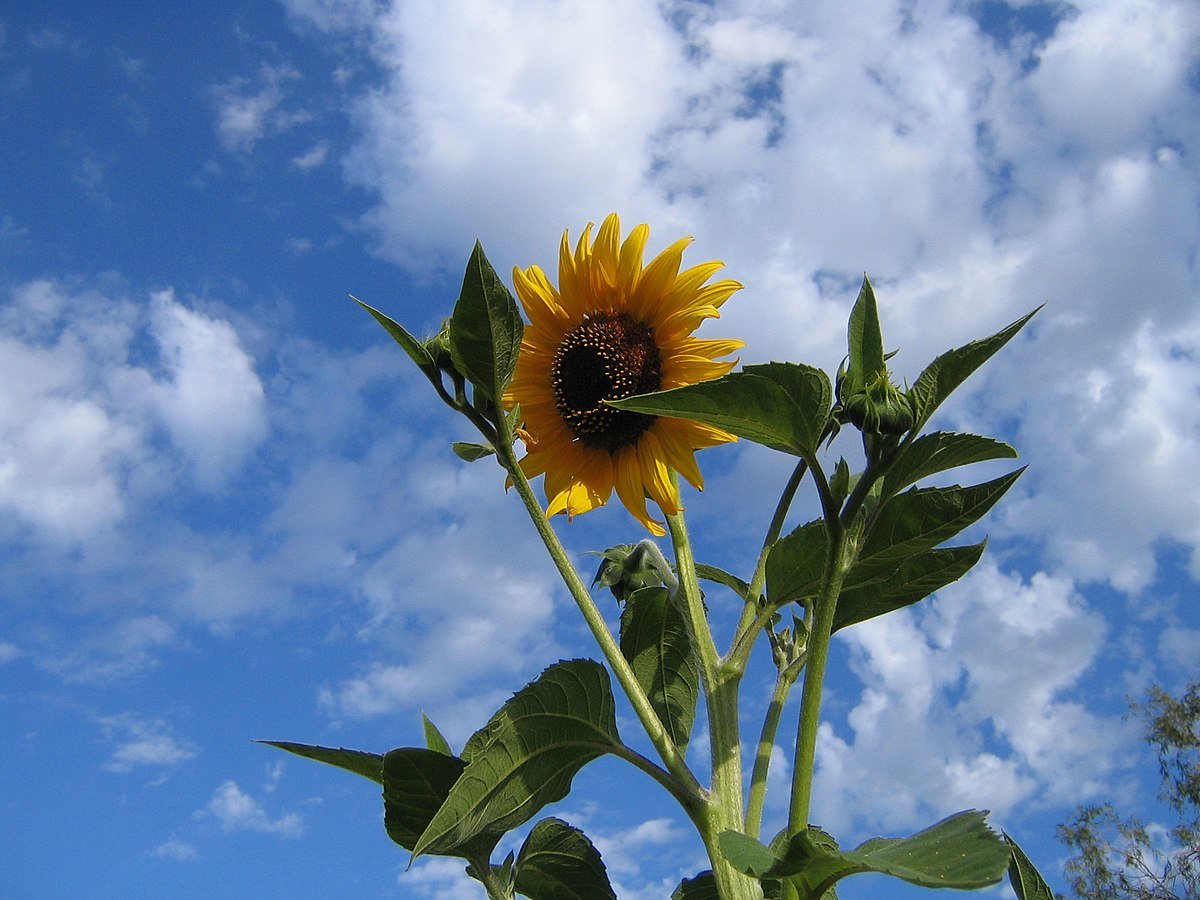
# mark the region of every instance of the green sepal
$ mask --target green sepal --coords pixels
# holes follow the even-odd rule
[[[790,363],[770,363],[749,367],[721,378],[660,392],[605,402],[616,408],[654,415],[691,419],[728,431],[740,437],[792,455],[812,456],[827,426],[832,402],[832,388],[825,373],[813,367]]]
[[[422,719],[426,748],[450,757],[454,755],[449,743],[429,717],[422,711]]]
[[[450,347],[456,368],[467,378],[484,397],[498,403],[510,381],[518,358],[524,326],[516,302],[487,259],[481,244],[477,241],[465,271],[461,292],[450,321]]]
[[[848,325],[848,367],[840,396],[846,397],[864,390],[881,376],[886,377],[885,354],[875,295],[869,279],[864,275],[861,288],[850,315]]]
[[[492,445],[459,441],[453,441],[450,448],[458,457],[466,462],[474,462],[494,454],[495,450]]]
[[[515,891],[536,900],[617,900],[599,852],[582,831],[557,818],[550,817],[537,822],[521,847],[515,863]]]
[[[682,879],[670,896],[670,900],[720,900],[715,877],[711,870],[706,870],[691,879],[686,878]]]
[[[383,756],[379,754],[343,748],[334,748],[290,742],[264,740],[257,743],[273,746],[293,754],[347,770],[378,783],[382,783]]]
[[[685,615],[670,598],[666,587],[643,587],[629,595],[620,621],[620,649],[675,746],[683,754],[690,739],[700,690],[700,673]]]
[[[760,879],[787,879],[799,889],[802,900],[821,898],[838,881],[852,874],[870,872],[886,874],[922,887],[937,888],[977,889],[995,884],[1002,879],[1010,860],[1009,846],[985,824],[986,812],[972,810],[956,814],[908,838],[873,838],[851,851],[842,851],[820,831],[812,829],[797,833],[773,850],[750,837],[725,831],[718,838],[722,850],[734,868]]]
[[[349,295],[351,299],[373,316],[376,320],[393,338],[416,364],[431,377],[436,373],[437,367],[432,356],[421,341],[416,338],[397,322],[385,314],[353,296]]]
[[[1010,884],[1018,900],[1054,900],[1054,893],[1046,881],[1017,843],[1006,833],[1002,834],[1010,849],[1011,857],[1008,872]]]
[[[422,834],[444,804],[465,769],[465,764],[461,759],[428,749],[407,747],[390,751],[383,759],[383,775],[384,825],[390,838],[406,850],[414,851]],[[469,859],[486,859],[504,833],[498,830],[470,835],[458,842],[448,843],[430,852]]]
[[[425,853],[438,853],[463,844],[481,833],[507,831],[531,819],[542,807],[567,795],[574,775],[588,762],[623,747],[616,729],[615,704],[607,671],[593,660],[562,661],[546,669],[539,677],[516,693],[467,743],[461,756],[468,766],[414,847],[414,858]]]
[[[1040,310],[1041,306],[992,335],[969,343],[938,356],[919,376],[908,393],[914,417],[914,431],[919,430],[943,401],[977,369],[1019,332],[1028,321]]]
[[[991,460],[1017,458],[1017,451],[1006,443],[991,438],[965,433],[932,432],[919,437],[899,454],[888,470],[883,482],[883,495],[890,496],[929,476],[973,463]]]

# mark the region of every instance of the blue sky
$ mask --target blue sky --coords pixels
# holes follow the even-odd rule
[[[837,368],[848,311],[863,270],[874,280],[897,373],[911,380],[931,357],[1049,303],[1028,330],[938,414],[937,427],[995,433],[1015,443],[1030,470],[977,531],[992,538],[978,569],[919,608],[849,630],[835,643],[813,818],[845,842],[915,831],[963,807],[989,807],[1061,889],[1062,850],[1052,832],[1077,804],[1111,797],[1155,814],[1156,773],[1124,706],[1153,680],[1175,690],[1197,674],[1200,499],[1192,474],[1200,464],[1200,18],[1187,0],[1098,0],[1092,3],[912,2],[645,2],[287,0],[281,3],[0,3],[0,594],[0,895],[18,897],[480,897],[455,861],[408,862],[382,831],[378,796],[367,782],[250,743],[268,737],[379,750],[419,743],[423,708],[457,746],[510,694],[554,660],[597,653],[494,465],[459,463],[447,442],[467,438],[379,328],[345,298],[349,291],[426,334],[448,313],[476,236],[498,268],[554,263],[560,234],[618,210],[627,226],[650,222],[652,250],[692,233],[691,262],[718,257],[745,287],[702,334],[745,339],[744,362],[786,359]],[[586,829],[600,845],[622,898],[659,898],[704,864],[686,823],[639,773],[602,759],[553,812]],[[702,559],[747,573],[788,463],[752,446],[703,453],[708,490],[686,498]],[[576,554],[641,536],[617,505],[560,528]],[[770,688],[764,659],[745,684],[746,739],[754,734]],[[902,896],[867,878],[846,883],[843,898]],[[768,800],[768,820],[783,821],[783,772]],[[624,707],[618,725],[633,742],[637,723]]]

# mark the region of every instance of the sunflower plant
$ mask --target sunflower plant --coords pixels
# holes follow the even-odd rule
[[[1008,878],[1021,899],[1052,896],[1017,844],[989,829],[982,810],[959,811],[909,838],[876,838],[850,850],[809,820],[826,659],[834,632],[914,604],[961,577],[980,559],[985,544],[944,545],[987,512],[1019,477],[1022,469],[970,486],[920,486],[927,478],[972,463],[1016,457],[1009,444],[980,435],[924,430],[940,403],[1028,323],[1032,312],[987,337],[941,354],[905,390],[894,384],[872,287],[866,278],[849,316],[847,356],[833,380],[819,368],[787,361],[733,368],[742,342],[694,335],[742,285],[715,278],[723,263],[681,266],[690,238],[680,239],[644,264],[649,228],[639,224],[623,240],[615,213],[572,245],[564,232],[555,285],[537,265],[513,271],[516,301],[476,243],[451,317],[434,337],[421,341],[387,315],[358,301],[397,341],[446,404],[476,427],[482,440],[452,445],[464,461],[494,460],[526,510],[604,658],[558,661],[511,697],[457,753],[426,717],[424,747],[400,747],[384,754],[273,741],[279,748],[357,773],[382,785],[386,833],[412,855],[458,856],[491,898],[615,898],[601,855],[583,832],[558,818],[544,817],[529,829],[519,849],[498,862],[492,858],[503,837],[567,794],[578,770],[604,754],[617,756],[648,775],[680,804],[706,849],[711,868],[679,883],[672,900],[767,898],[815,900],[835,897],[835,884],[855,873],[880,872],[920,886],[978,889]],[[796,460],[746,579],[695,559],[681,501],[680,479],[703,488],[695,451],[739,440],[755,441]],[[614,492],[648,538],[606,548],[590,584],[563,547],[553,523],[608,504]],[[771,837],[761,833],[769,765],[795,683],[800,686],[787,825]],[[738,698],[751,653],[766,645],[777,672],[761,730],[744,755]],[[658,758],[633,750],[618,733],[614,678]],[[820,502],[821,517],[783,533],[793,499],[806,481]],[[709,766],[697,773],[687,758],[701,700],[704,704]],[[828,460],[833,438],[849,428],[861,437],[861,458]],[[722,591],[732,599],[731,632],[718,636],[708,613]],[[592,594],[606,588],[622,606],[614,633]],[[545,506],[530,482],[541,477]]]

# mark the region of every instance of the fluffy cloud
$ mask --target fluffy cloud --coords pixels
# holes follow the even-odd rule
[[[117,746],[108,762],[103,765],[107,770],[120,773],[126,773],[140,767],[170,767],[195,757],[198,751],[188,742],[180,740],[171,735],[166,723],[160,720],[150,720],[132,713],[126,713],[121,715],[106,717],[100,720],[106,734]]]
[[[216,818],[225,832],[250,831],[280,835],[287,837],[299,837],[303,832],[302,820],[297,813],[288,813],[272,819],[260,802],[240,789],[236,782],[229,780],[217,788],[206,807],[197,815],[207,815]]]
[[[239,77],[215,87],[213,93],[217,108],[216,131],[222,146],[230,152],[248,152],[267,135],[281,132],[310,118],[310,114],[304,111],[287,111],[281,108],[287,96],[286,85],[302,77],[295,69],[285,65],[262,65],[256,80]]]

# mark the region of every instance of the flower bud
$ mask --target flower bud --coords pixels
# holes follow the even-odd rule
[[[911,429],[914,419],[911,404],[907,396],[892,384],[886,372],[882,372],[865,390],[856,392],[843,401],[840,418],[853,424],[865,434],[878,435],[900,435]]]
[[[450,348],[450,320],[446,319],[439,332],[424,343],[425,348],[429,353],[438,369],[452,373],[456,372]]]
[[[652,586],[661,586],[666,582],[653,557],[642,544],[634,545],[618,545],[603,552],[603,560],[593,580],[593,585],[608,587],[619,602],[623,602],[639,589]]]

